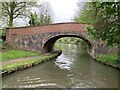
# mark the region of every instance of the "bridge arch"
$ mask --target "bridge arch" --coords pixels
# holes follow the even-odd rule
[[[88,53],[92,51],[93,47],[93,43],[88,39],[84,36],[78,33],[77,34],[75,33],[70,33],[68,34],[63,34],[52,36],[49,38],[47,38],[43,45],[43,52],[46,53],[53,51],[54,51],[54,45],[57,40],[64,37],[74,37],[79,38],[83,40],[87,43],[88,47]]]
[[[97,50],[97,46],[95,42],[91,40],[91,39],[87,33],[86,28],[86,27],[90,26],[88,24],[78,23],[71,22],[67,23],[60,23],[48,25],[39,26],[29,27],[10,28],[6,29],[6,42],[10,45],[16,48],[25,50],[38,52],[43,53],[45,53],[50,52],[54,50],[54,45],[57,40],[63,37],[75,37],[83,39],[88,45],[88,53],[93,57],[94,57]]]

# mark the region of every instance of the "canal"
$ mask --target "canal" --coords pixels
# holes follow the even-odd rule
[[[86,49],[80,46],[71,44],[60,44],[56,43],[56,47],[57,47],[61,48],[63,52],[59,57],[54,60],[49,61],[34,67],[28,69],[22,70],[24,71],[19,71],[10,75],[3,77],[2,80],[3,88],[118,88],[118,70],[114,68],[107,66],[106,66],[95,61],[89,56]]]

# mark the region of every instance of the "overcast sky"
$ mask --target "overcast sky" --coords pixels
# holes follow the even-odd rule
[[[46,0],[49,1],[52,7],[54,14],[54,22],[58,22],[56,23],[61,22],[69,22],[73,19],[73,15],[74,16],[77,9],[77,4],[78,0]]]
[[[80,1],[83,2],[83,0],[39,0],[40,4],[42,2],[49,2],[51,6],[51,8],[53,12],[53,23],[57,23],[68,22],[72,22],[75,16],[75,14],[78,9],[77,3]],[[26,25],[27,22],[28,24],[28,20],[18,19],[20,20],[16,19],[15,22],[17,26],[19,26],[24,25],[22,26]],[[81,9],[83,7],[82,3],[80,3]]]
[[[67,22],[71,22],[74,17],[76,12],[78,8],[77,3],[80,1],[82,2],[83,0],[41,0],[39,1],[50,2],[50,4],[52,8],[54,15],[54,20],[53,18],[54,23]]]

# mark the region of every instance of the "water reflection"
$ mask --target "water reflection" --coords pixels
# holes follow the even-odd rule
[[[79,46],[68,44],[70,45],[64,44],[57,44],[57,47],[62,48],[63,52],[61,56],[60,56],[55,60],[50,61],[34,67],[12,74],[8,76],[3,77],[3,87],[16,88],[79,88],[117,88],[118,86],[118,70],[110,67],[108,66],[106,66],[94,61],[87,53],[87,50]]]
[[[65,69],[70,70],[70,67],[73,62],[73,59],[68,58],[66,54],[66,58],[63,53],[61,56],[57,58],[55,62],[56,66],[57,66],[61,69]]]

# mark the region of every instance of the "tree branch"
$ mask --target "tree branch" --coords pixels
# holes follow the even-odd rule
[[[19,11],[19,10],[23,8],[24,7],[20,7],[13,12],[14,14]]]
[[[17,14],[13,17],[14,19],[18,17],[19,16],[24,16],[30,18],[30,16],[22,14],[18,13],[20,14]]]
[[[7,2],[3,2],[2,5],[4,9],[8,12],[9,15],[10,13],[10,12],[8,8],[8,3]],[[7,6],[5,6],[6,3]]]
[[[19,4],[26,4],[28,2],[21,2],[17,3],[17,7]]]
[[[21,9],[25,7],[25,4],[21,6],[13,12],[14,14],[20,10]]]

